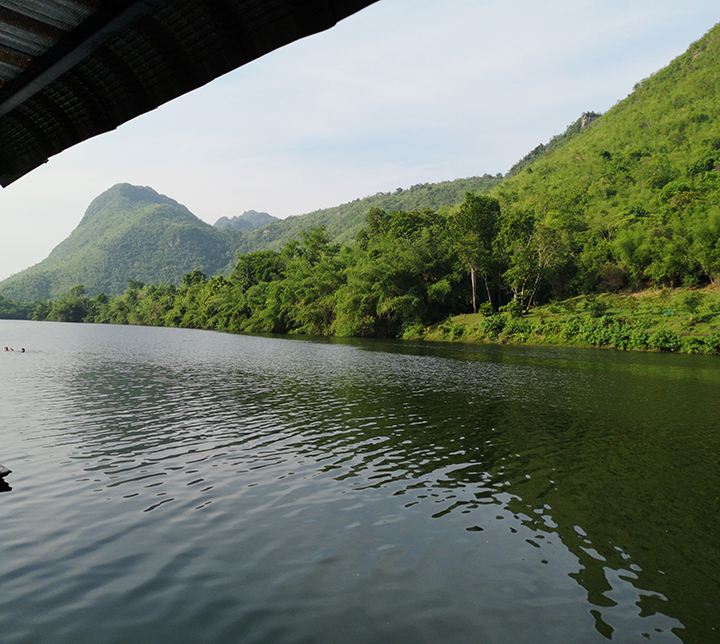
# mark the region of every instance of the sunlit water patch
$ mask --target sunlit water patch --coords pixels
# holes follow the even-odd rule
[[[717,642],[719,588],[720,362],[717,358],[588,351],[236,336],[187,330],[0,321],[1,344],[29,349],[0,355],[1,462],[13,470],[0,501],[0,628],[4,642],[382,643],[389,642]]]

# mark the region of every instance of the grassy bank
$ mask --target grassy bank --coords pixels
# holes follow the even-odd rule
[[[541,306],[523,315],[511,305],[499,312],[454,316],[440,324],[424,330],[420,338],[436,341],[458,341],[476,343],[490,342],[494,343],[615,348],[625,350],[664,351],[688,353],[720,354],[720,285],[697,289],[665,289],[623,294],[605,294],[594,297],[582,296]]]

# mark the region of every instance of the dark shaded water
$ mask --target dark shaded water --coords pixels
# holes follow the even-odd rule
[[[186,330],[0,321],[0,343],[29,351],[0,354],[0,462],[11,468],[10,491],[0,495],[0,631],[3,643],[369,643],[718,642],[720,635],[720,358],[529,348],[444,346],[395,342],[318,341],[236,336]]]

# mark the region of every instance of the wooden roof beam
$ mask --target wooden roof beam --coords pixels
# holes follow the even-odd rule
[[[13,27],[42,37],[48,40],[58,42],[65,32],[59,28],[8,8],[0,6],[0,21]]]

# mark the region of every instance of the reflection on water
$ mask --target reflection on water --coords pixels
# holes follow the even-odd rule
[[[718,625],[720,445],[719,360],[710,357],[628,354],[613,352],[232,336],[199,331],[0,322],[0,335],[31,349],[23,356],[0,356],[3,461],[12,468],[12,492],[0,499],[0,626],[7,642],[475,642],[716,642]]]

